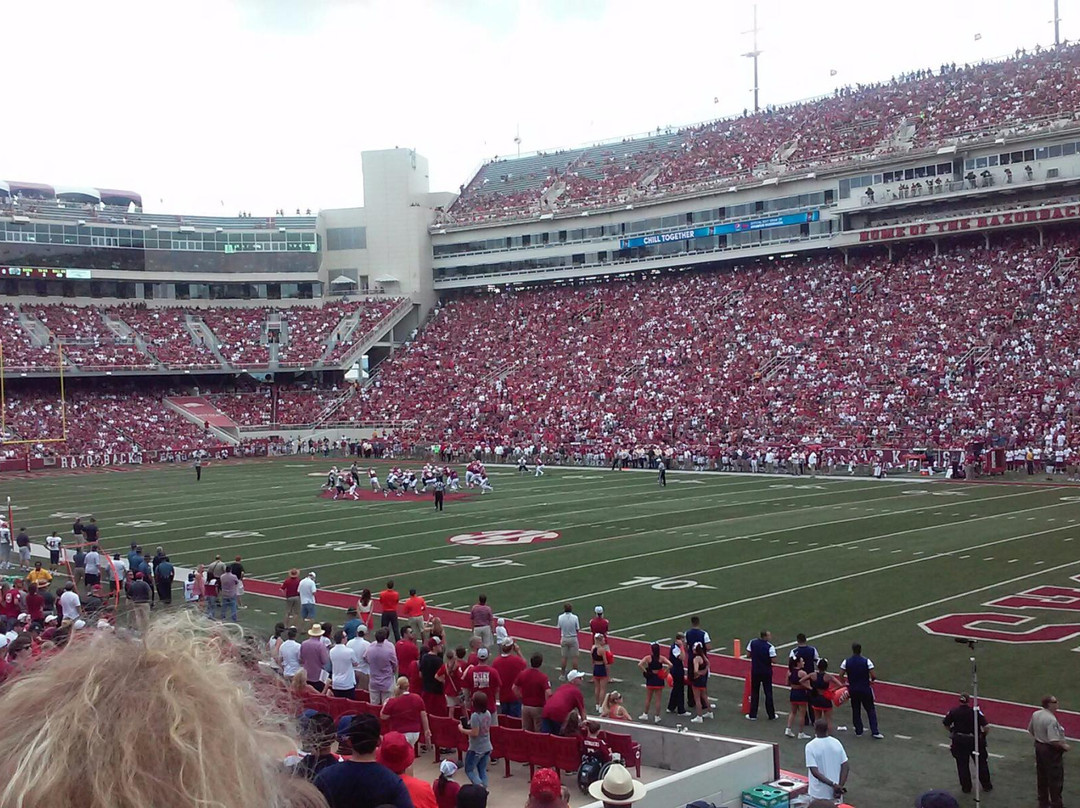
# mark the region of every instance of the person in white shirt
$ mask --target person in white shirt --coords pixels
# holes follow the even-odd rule
[[[845,784],[849,774],[848,758],[840,741],[834,737],[829,736],[829,725],[827,719],[818,719],[815,723],[815,738],[806,744],[805,751],[805,759],[808,770],[808,796],[812,799],[820,799],[832,801],[840,799],[846,791]]]
[[[46,538],[45,543],[50,555],[50,571],[55,573],[59,566],[62,541],[55,529],[52,534]]]
[[[290,627],[287,632],[285,641],[281,646],[279,650],[278,655],[282,668],[282,673],[286,679],[290,679],[301,668],[300,657],[300,643],[296,641],[297,631],[296,627]]]
[[[569,663],[572,670],[576,670],[578,666],[577,662],[579,651],[578,636],[580,629],[579,618],[573,613],[571,603],[565,603],[563,612],[558,618],[557,623],[560,633],[561,657],[561,671],[560,680],[565,680]]]
[[[370,669],[365,657],[365,653],[370,643],[366,638],[366,625],[362,622],[356,629],[356,637],[348,642],[347,646],[352,649],[358,660],[356,667],[356,688],[363,690],[368,690]]]
[[[85,554],[85,583],[88,590],[94,586],[100,583],[100,573],[101,557],[98,551],[97,545],[92,545],[90,550]]]
[[[298,586],[298,593],[300,601],[300,614],[301,620],[314,620],[316,615],[316,603],[315,594],[317,590],[315,572],[309,572],[306,578],[303,579]]]
[[[331,666],[331,690],[335,696],[352,699],[355,695],[356,685],[356,679],[355,670],[359,662],[354,650],[346,645],[346,636],[344,631],[339,629],[334,634],[334,644],[328,653]]]
[[[59,597],[59,604],[63,614],[63,619],[67,620],[69,619],[73,620],[77,618],[81,615],[81,600],[72,581],[68,581],[65,585],[63,593]]]

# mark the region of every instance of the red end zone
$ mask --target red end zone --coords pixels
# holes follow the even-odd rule
[[[421,502],[433,507],[433,494],[429,493],[420,495],[409,493],[398,496],[391,494],[385,497],[383,493],[367,490],[358,490],[355,498],[348,495],[339,496],[337,501],[344,503],[353,502]],[[449,502],[467,500],[477,496],[470,492],[451,492],[447,491],[444,496],[445,501]],[[322,499],[333,500],[334,491],[321,491],[318,496]]]

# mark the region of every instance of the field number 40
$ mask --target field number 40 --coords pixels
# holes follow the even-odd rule
[[[683,579],[679,580],[665,580],[658,576],[637,576],[628,581],[621,582],[618,586],[628,587],[651,583],[651,588],[657,590],[673,590],[693,588],[708,589],[715,589],[715,587],[707,585],[701,584],[694,580]]]

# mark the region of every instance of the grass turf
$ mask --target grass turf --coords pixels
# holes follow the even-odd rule
[[[549,468],[545,477],[520,476],[512,469],[493,469],[494,493],[448,501],[444,513],[434,512],[430,497],[337,503],[318,494],[332,459],[286,459],[209,466],[198,484],[191,468],[173,467],[5,480],[4,491],[16,505],[15,527],[27,526],[36,542],[54,528],[67,536],[74,513],[96,515],[106,547],[122,550],[133,540],[150,549],[161,544],[182,567],[240,554],[250,576],[275,580],[293,566],[317,570],[320,587],[352,592],[395,578],[399,589],[417,588],[432,605],[466,609],[483,590],[498,614],[551,625],[567,600],[586,623],[595,604],[603,604],[614,635],[647,640],[668,638],[699,613],[718,651],[769,627],[782,655],[800,630],[836,665],[858,639],[885,680],[947,690],[965,689],[969,681],[968,651],[920,629],[918,622],[949,613],[986,611],[985,602],[1039,585],[1071,586],[1070,576],[1080,574],[1080,502],[1075,488],[1059,486],[978,485],[671,473],[663,489],[651,473]],[[1066,672],[1075,659],[1070,641],[1035,645],[981,643],[980,688],[984,696],[1033,704],[1044,692],[1055,691],[1067,709],[1080,704],[1080,686]],[[873,804],[910,804],[914,778],[955,789],[951,758],[937,744],[947,739],[934,718],[885,710],[886,733],[921,737],[900,756],[858,752],[882,801]],[[729,708],[713,730],[783,741],[778,725],[744,722]],[[498,529],[554,532],[543,541],[476,545],[467,534]],[[1014,799],[1028,786],[1024,737],[1005,732],[1008,765],[1015,767]],[[280,602],[250,597],[241,621],[262,631],[278,618]],[[624,678],[632,709],[638,710],[638,677],[629,663],[620,662],[615,675]],[[1034,610],[1030,625],[1070,623],[1070,611]],[[742,690],[736,682],[718,680],[714,690],[735,704]],[[782,746],[785,767],[800,768],[799,749]]]

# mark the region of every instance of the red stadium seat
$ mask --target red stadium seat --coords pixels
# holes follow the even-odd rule
[[[429,716],[429,724],[432,735],[432,742],[434,749],[434,759],[436,763],[440,760],[440,749],[452,749],[457,751],[459,763],[463,758],[463,754],[468,748],[467,738],[460,730],[461,725],[459,721],[448,717]]]
[[[613,752],[617,752],[622,758],[625,766],[634,768],[637,777],[641,778],[641,745],[633,741],[632,735],[601,731],[600,736]]]

